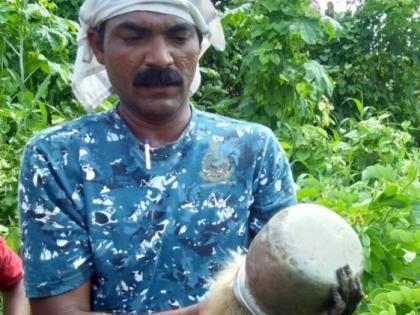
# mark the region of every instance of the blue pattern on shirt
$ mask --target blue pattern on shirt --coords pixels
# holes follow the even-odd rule
[[[76,288],[88,279],[93,279],[92,308],[97,311],[118,312],[156,312],[193,304],[206,293],[208,279],[219,269],[232,250],[238,251],[247,247],[251,238],[276,211],[296,202],[289,164],[273,133],[267,127],[194,110],[191,123],[176,142],[151,150],[152,169],[145,169],[144,146],[137,140],[117,113],[116,108],[104,113],[88,115],[59,127],[51,128],[38,134],[28,143],[22,162],[19,190],[19,201],[21,212],[22,244],[26,288],[29,297],[40,297],[60,294]]]

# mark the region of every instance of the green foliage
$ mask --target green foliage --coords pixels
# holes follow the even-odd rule
[[[203,95],[202,102],[207,108],[220,113],[262,122],[277,129],[277,134],[288,154],[299,186],[298,200],[317,202],[333,209],[342,215],[354,226],[362,241],[365,253],[366,271],[363,277],[366,296],[357,314],[417,314],[420,310],[420,302],[415,298],[419,288],[420,260],[419,255],[420,213],[419,152],[415,144],[417,140],[415,132],[418,125],[418,108],[410,106],[418,100],[418,65],[404,57],[395,55],[396,50],[415,58],[419,45],[406,45],[402,42],[393,47],[392,52],[377,48],[372,54],[368,49],[375,38],[361,21],[373,18],[366,7],[364,17],[347,15],[348,22],[341,20],[341,28],[332,20],[318,20],[319,25],[326,25],[317,33],[314,20],[299,22],[298,6],[305,4],[269,2],[261,1],[258,5],[254,3],[225,15],[223,21],[228,27],[228,61],[211,56],[213,70],[204,86],[217,87],[219,93]],[[384,83],[398,81],[401,86],[390,89]],[[398,37],[404,26],[396,24],[395,31]],[[235,68],[240,65],[241,76],[234,78]],[[330,42],[336,29],[340,30],[338,39]],[[313,43],[321,43],[320,49],[312,50]],[[382,1],[382,5],[396,6],[396,2],[390,3]],[[333,88],[330,76],[335,80],[335,92],[331,94]],[[296,14],[292,19],[283,12],[292,12]],[[404,295],[408,298],[395,300],[395,296]],[[281,24],[287,25],[279,32]],[[384,291],[390,299],[383,298]],[[411,82],[404,81],[410,75]],[[299,47],[293,50],[286,50],[291,47]],[[240,30],[234,34],[235,26]],[[241,87],[245,96],[241,96]],[[327,25],[331,32],[326,32]]]
[[[273,126],[279,121],[309,122],[313,120],[316,107],[322,96],[331,94],[333,88],[331,79],[322,66],[317,62],[309,59],[308,52],[308,46],[318,43],[325,43],[328,38],[334,36],[335,29],[328,20],[322,20],[318,12],[311,8],[311,1],[292,1],[279,0],[275,1],[258,1],[252,2],[252,14],[249,15],[250,35],[251,46],[246,49],[241,71],[244,78],[244,101],[242,105],[247,116]]]
[[[53,15],[49,10],[53,5],[47,1],[41,1],[37,3],[30,3],[24,0],[7,0],[0,2],[0,35],[2,39],[0,43],[0,149],[1,153],[0,160],[0,234],[4,236],[9,246],[18,253],[20,238],[17,217],[17,184],[19,169],[19,162],[23,147],[29,137],[35,132],[62,121],[80,115],[81,111],[75,102],[71,100],[71,92],[69,87],[77,24]],[[3,310],[0,306],[0,315]]]
[[[79,9],[82,4],[85,0],[54,0],[52,4],[49,0],[46,1],[40,1],[40,3],[45,2],[49,3],[48,4],[47,8],[48,7],[52,12],[58,16],[65,18],[70,19],[74,21],[78,21]]]
[[[203,79],[203,83],[196,95],[194,95],[195,105],[201,107],[210,112],[217,112],[222,114],[235,115],[239,118],[244,115],[237,108],[241,98],[243,85],[243,78],[238,76],[243,60],[243,53],[245,49],[251,45],[249,34],[249,14],[250,8],[249,4],[241,4],[242,1],[234,1],[238,7],[232,10],[226,11],[222,16],[224,30],[227,41],[227,46],[223,54],[212,49],[204,55],[201,65],[207,66],[201,69]]]
[[[309,58],[309,46],[319,43],[325,43],[335,36],[335,24],[329,19],[322,19],[318,12],[311,7],[311,1],[301,1],[271,0],[269,1],[249,1],[244,4],[240,1],[236,1],[238,8],[224,13],[223,20],[228,45],[226,54],[212,53],[203,60],[214,69],[221,69],[218,75],[209,76],[204,72],[204,85],[201,93],[196,97],[197,103],[204,104],[209,111],[227,112],[239,117],[244,117],[264,123],[272,127],[276,126],[278,121],[311,122],[319,112],[317,106],[323,97],[331,94],[333,90],[333,81],[320,63]],[[216,94],[212,93],[216,87]]]
[[[12,232],[16,224],[16,196],[19,159],[24,145],[31,134],[48,126],[69,118],[75,117],[81,113],[75,102],[70,101],[71,93],[69,86],[71,75],[71,55],[74,50],[75,34],[77,30],[77,24],[51,14],[45,7],[37,3],[29,3],[23,0],[8,0],[0,3],[0,35],[2,39],[0,46],[0,148],[2,154],[0,160],[0,206],[1,212],[0,225],[7,225],[12,227]]]
[[[395,1],[367,0],[359,7],[354,14],[349,13],[337,18],[342,26],[336,39],[330,44],[326,46],[319,46],[313,50],[311,56],[323,63],[328,64],[327,69],[336,82],[336,87],[332,101],[336,105],[338,117],[343,118],[354,114],[354,108],[348,98],[356,97],[378,111],[385,110],[393,114],[391,118],[396,122],[405,121],[411,122],[412,133],[419,144],[420,128],[420,67],[420,0]]]
[[[367,295],[357,313],[365,315],[383,314],[420,314],[420,153],[418,148],[419,104],[419,29],[418,16],[419,0],[390,1],[376,0],[361,1],[357,12],[339,17],[341,27],[333,20],[321,17],[310,5],[311,1],[261,0],[228,0],[216,2],[223,11],[223,20],[227,41],[226,53],[210,51],[202,60],[203,86],[194,98],[194,103],[208,111],[265,123],[274,129],[290,159],[298,187],[298,199],[303,202],[315,202],[333,209],[348,220],[358,233],[363,244],[366,270],[362,280]],[[30,135],[46,127],[81,115],[82,111],[71,95],[69,84],[75,52],[76,24],[59,16],[76,19],[81,0],[36,1],[6,0],[0,3],[0,139],[0,232],[14,249],[18,251],[19,237],[16,215],[16,196],[19,159],[24,145]]]
[[[362,314],[389,314],[380,312],[386,311],[390,314],[406,314],[411,311],[415,314],[420,310],[420,301],[415,298],[419,291],[420,267],[420,151],[412,144],[410,135],[395,128],[386,122],[387,114],[379,117],[371,117],[361,120],[349,118],[330,133],[320,127],[305,125],[300,128],[286,130],[278,129],[278,136],[284,140],[284,147],[288,150],[295,174],[298,178],[298,199],[303,202],[315,202],[333,209],[346,218],[358,232],[364,248],[365,260],[365,273],[362,280],[367,296],[359,310],[370,312]],[[407,298],[396,301],[385,298],[407,293]],[[380,292],[387,292],[387,295],[379,295]],[[406,292],[412,292],[412,297]]]
[[[361,313],[361,315],[373,315],[377,314],[382,315],[388,315],[407,314],[416,315],[419,308],[415,306],[420,304],[420,289],[396,284],[385,285],[385,288],[376,289],[370,294],[372,298],[372,304],[369,305],[369,311]]]

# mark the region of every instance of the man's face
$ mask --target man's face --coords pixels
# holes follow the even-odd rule
[[[102,39],[98,32],[90,32],[90,42],[99,62],[105,66],[112,85],[124,105],[141,118],[151,120],[162,120],[176,114],[183,106],[187,106],[189,95],[189,87],[193,79],[198,61],[200,50],[199,38],[195,27],[181,18],[176,16],[143,11],[136,11],[111,18],[106,23]]]

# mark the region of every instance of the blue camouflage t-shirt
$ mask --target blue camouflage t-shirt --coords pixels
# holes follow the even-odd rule
[[[88,279],[92,280],[92,310],[119,313],[163,311],[196,303],[207,292],[207,281],[225,262],[231,251],[244,250],[249,244],[250,240],[276,211],[296,202],[292,176],[288,162],[275,137],[269,129],[257,124],[240,121],[193,109],[191,122],[177,141],[151,150],[151,169],[146,169],[144,147],[130,130],[114,108],[104,113],[88,115],[61,126],[51,128],[36,135],[27,145],[22,162],[19,189],[19,201],[21,213],[22,253],[25,266],[25,283],[28,296],[32,298],[58,295],[78,287]]]

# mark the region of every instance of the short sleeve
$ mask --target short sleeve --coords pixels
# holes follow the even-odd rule
[[[19,188],[19,197],[20,219],[22,238],[22,257],[24,265],[24,279],[28,297],[33,298],[58,295],[76,288],[92,276],[93,271],[92,264],[92,258],[86,222],[86,216],[83,212],[83,206],[80,202],[80,187],[73,183],[72,176],[78,173],[71,169],[69,160],[70,153],[64,149],[56,149],[47,142],[39,145],[28,144],[25,150],[21,165]]]
[[[14,285],[21,280],[23,274],[22,269],[22,265],[20,257],[11,250],[7,245],[4,239],[0,236],[0,291],[3,291]]]
[[[277,139],[271,130],[267,130],[267,135],[261,159],[257,165],[256,171],[253,184],[254,201],[251,210],[250,224],[251,236],[255,236],[267,221],[276,213],[280,210],[296,203],[296,195],[294,186],[294,182],[289,162]]]

